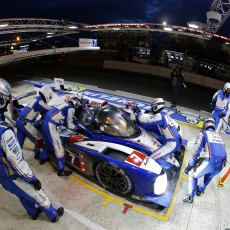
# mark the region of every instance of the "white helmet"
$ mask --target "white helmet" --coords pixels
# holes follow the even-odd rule
[[[213,118],[209,118],[205,120],[204,119],[204,123],[202,128],[203,130],[207,130],[209,128],[213,128],[211,129],[215,130],[215,122]]]
[[[76,97],[72,97],[70,100],[70,102],[73,106],[75,109],[76,109],[82,105],[82,103],[80,99]]]
[[[0,112],[1,114],[5,112],[8,105],[9,104],[12,92],[10,84],[5,80],[1,78],[0,79]]]
[[[151,104],[150,106],[151,106],[153,112],[158,112],[160,110],[164,108],[165,104],[164,100],[162,99],[164,98],[155,98]]]
[[[224,89],[226,92],[229,88],[230,90],[230,83],[228,81],[226,84],[225,82]]]
[[[45,85],[47,86],[43,86],[40,91],[39,94],[45,102],[46,103],[47,103],[51,100],[53,96],[53,92],[51,88],[52,87]]]

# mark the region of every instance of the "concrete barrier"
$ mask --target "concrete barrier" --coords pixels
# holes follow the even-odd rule
[[[153,75],[161,76],[166,78],[170,78],[170,74],[172,70],[172,69],[161,66],[147,65],[145,65],[137,63],[125,62],[108,60],[104,60],[103,67],[103,68],[108,69],[120,70],[138,73],[142,73],[146,74]],[[189,72],[183,72],[184,74],[185,82],[191,83],[199,85],[209,87],[207,88],[219,89],[223,88],[223,87],[225,83],[224,81],[208,77]]]
[[[13,54],[2,56],[0,56],[0,64],[5,64],[11,62],[17,61],[30,58],[42,56],[58,54],[63,53],[75,52],[79,51],[96,50],[100,50],[100,47],[66,47],[62,48],[55,48],[49,49],[39,50],[24,52],[18,52]]]

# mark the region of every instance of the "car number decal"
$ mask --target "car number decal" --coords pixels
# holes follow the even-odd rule
[[[147,156],[144,154],[140,152],[134,150],[126,159],[125,162],[127,162],[137,166],[140,166]]]

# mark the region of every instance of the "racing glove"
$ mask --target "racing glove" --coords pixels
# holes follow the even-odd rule
[[[35,190],[38,191],[41,189],[41,183],[36,177],[36,179],[30,182],[29,183],[33,185]]]
[[[215,103],[214,102],[210,102],[209,105],[211,109],[214,109],[215,107]]]
[[[129,106],[132,106],[132,103],[128,101],[126,103],[126,107],[127,109],[131,107]]]
[[[140,112],[140,110],[137,105],[135,105],[132,107],[132,111],[135,113],[137,113],[139,110]]]
[[[226,114],[225,113],[221,113],[220,115],[219,113],[219,118],[221,118],[225,117]]]
[[[192,167],[188,165],[184,170],[184,173],[187,175],[192,168]]]
[[[226,165],[227,163],[227,155],[223,161],[222,166],[223,169]]]

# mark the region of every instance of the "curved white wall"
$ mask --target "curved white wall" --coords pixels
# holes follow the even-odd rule
[[[167,68],[160,66],[149,65],[137,64],[139,63],[123,62],[117,61],[105,60],[104,63],[103,67],[106,69],[111,69],[127,71],[147,74],[161,76],[166,78],[170,78],[170,74],[172,70],[172,69]],[[193,73],[188,72],[184,72],[185,82],[192,83],[204,86],[215,89],[220,89],[224,87],[225,82],[221,80],[216,79]]]

